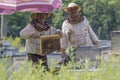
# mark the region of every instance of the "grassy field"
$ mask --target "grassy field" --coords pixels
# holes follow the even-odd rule
[[[111,56],[107,62],[102,61],[98,68],[96,70],[92,71],[88,71],[89,63],[89,62],[80,70],[76,70],[74,67],[74,66],[79,63],[75,63],[71,62],[66,66],[61,66],[61,69],[56,73],[55,74],[55,70],[54,66],[55,67],[54,63],[52,63],[52,67],[51,67],[50,71],[46,71],[42,65],[41,67],[41,64],[34,66],[31,65],[31,62],[22,62],[20,68],[16,71],[13,70],[14,66],[15,65],[9,66],[8,64],[8,60],[3,59],[5,60],[0,59],[0,80],[119,80],[120,78],[120,57],[118,56]],[[71,67],[72,65],[72,69]]]

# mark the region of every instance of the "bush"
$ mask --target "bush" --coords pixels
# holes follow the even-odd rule
[[[76,65],[70,63],[66,66],[61,66],[61,69],[57,72],[59,73],[55,74],[52,72],[56,69],[53,67],[49,70],[51,71],[46,71],[43,66],[40,65],[42,64],[37,65],[33,67],[30,62],[24,62],[20,64],[22,64],[20,68],[16,71],[12,71],[10,76],[7,78],[10,80],[119,80],[120,78],[120,63],[119,65],[120,61],[120,57],[118,56],[116,57],[112,56],[111,58],[110,56],[109,62],[102,62],[101,64],[96,71],[88,71],[88,68],[87,67],[81,70],[77,70],[77,71],[73,69],[74,70],[70,70],[70,65]],[[7,76],[6,77],[6,73],[5,66],[6,64],[3,65],[2,61],[0,64],[0,71],[2,75],[0,78],[0,80],[5,80]]]

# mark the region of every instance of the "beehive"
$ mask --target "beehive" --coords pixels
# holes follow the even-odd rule
[[[94,65],[96,67],[100,64],[101,60],[107,61],[108,59],[111,48],[107,46],[105,47],[106,46],[102,47],[101,47],[87,46],[80,46],[76,48],[75,53],[76,61],[82,61],[80,60],[85,61],[87,59],[92,63],[92,67]]]
[[[120,54],[120,31],[112,31],[111,34],[111,38],[112,50],[112,54]]]
[[[49,35],[47,36],[41,36],[40,39],[40,54],[46,54],[56,51],[60,51],[60,36],[58,35]]]

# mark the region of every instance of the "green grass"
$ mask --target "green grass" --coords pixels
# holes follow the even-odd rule
[[[86,65],[83,69],[85,70],[83,71],[74,71],[74,68],[71,69],[71,65],[72,67],[77,64],[81,65],[79,63],[75,63],[71,62],[66,66],[61,66],[61,68],[58,73],[54,73],[55,69],[55,65],[53,64],[49,72],[45,70],[43,66],[41,66],[41,64],[34,66],[31,65],[31,62],[22,62],[20,67],[17,71],[13,71],[12,69],[14,66],[9,67],[11,68],[5,68],[7,67],[6,64],[8,61],[2,60],[0,60],[0,80],[7,80],[5,79],[12,80],[119,80],[120,78],[120,57],[118,56],[111,56],[108,62],[106,62],[102,61],[100,65],[97,70],[98,71],[88,71],[88,66],[90,66],[86,64]],[[7,70],[10,69],[12,70]],[[8,73],[9,71],[9,75]]]

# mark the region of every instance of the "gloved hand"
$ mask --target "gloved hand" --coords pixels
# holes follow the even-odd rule
[[[62,34],[62,31],[58,29],[56,33],[57,35],[58,33],[61,38]]]
[[[30,36],[33,38],[40,38],[41,35],[43,35],[43,33],[34,33]]]
[[[69,55],[63,50],[62,49],[61,54],[62,60],[58,63],[61,64],[66,65],[70,60],[71,62],[71,59]]]

